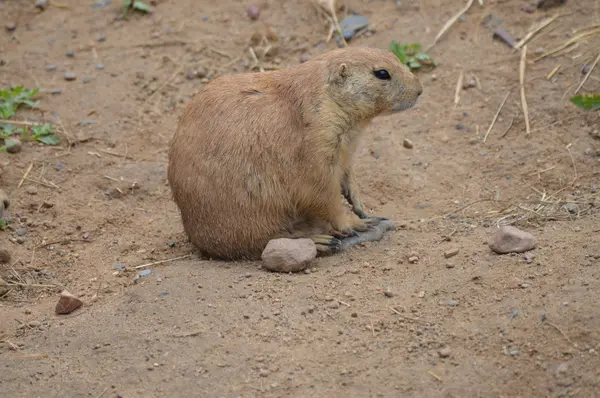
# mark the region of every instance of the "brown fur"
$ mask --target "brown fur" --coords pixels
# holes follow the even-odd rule
[[[376,116],[395,113],[413,106],[422,92],[421,82],[390,52],[375,49],[352,47],[328,52],[300,65],[272,72],[238,74],[219,77],[202,88],[193,98],[183,114],[171,143],[169,154],[168,177],[174,200],[180,210],[184,228],[192,243],[208,256],[227,260],[258,259],[269,240],[278,237],[311,237],[321,253],[339,252],[341,245],[338,239],[364,231],[378,222],[378,218],[368,218],[363,210],[354,179],[352,160],[364,127]],[[392,80],[379,80],[372,71],[383,68],[388,70]],[[347,198],[358,218],[345,213],[341,193]]]

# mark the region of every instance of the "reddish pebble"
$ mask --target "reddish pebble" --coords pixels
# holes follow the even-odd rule
[[[83,305],[83,302],[76,297],[67,291],[65,289],[61,294],[60,298],[55,308],[56,314],[68,314],[72,312]]]

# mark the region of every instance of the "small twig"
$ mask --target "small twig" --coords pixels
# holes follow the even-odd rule
[[[463,9],[462,9],[449,20],[446,23],[439,32],[436,36],[432,44],[428,46],[425,50],[425,52],[429,51],[437,42],[446,31],[465,13],[467,12],[472,5],[474,1],[475,0],[469,0],[468,2]]]
[[[600,52],[589,69],[587,73],[577,88],[574,93],[575,96],[585,83],[591,74],[594,69],[596,65],[600,60]]]
[[[576,165],[574,158],[570,149],[572,145],[570,142],[566,147],[567,150],[570,157],[571,162],[573,167],[575,176],[574,179],[571,184],[576,183],[574,182],[578,179],[578,175]]]
[[[461,92],[464,76],[464,72],[461,70],[455,89],[454,103],[454,107],[453,112],[457,107],[460,100],[460,90]]]
[[[561,65],[559,64],[548,74],[546,78],[547,80],[551,80],[558,71],[560,69]]]
[[[249,47],[249,52],[255,64],[253,67],[256,66],[258,66],[260,72],[265,72],[265,71],[260,62],[253,48],[251,47]]]
[[[600,33],[600,28],[598,28],[590,31],[579,34],[572,38],[566,41],[566,42],[552,50],[536,58],[532,62],[534,63],[546,57],[556,53],[571,45],[575,43],[579,40],[586,37],[596,34]]]
[[[443,380],[440,377],[429,370],[427,370],[428,375],[429,374],[437,380],[437,381],[441,382]]]
[[[159,264],[170,262],[182,259],[191,257],[191,254],[187,254],[189,255],[186,255],[170,259],[163,260],[149,263],[133,267],[135,268],[133,269],[138,269],[147,267]]]
[[[558,14],[556,14],[556,15],[548,19],[541,23],[536,27],[531,30],[526,36],[517,43],[515,44],[514,49],[518,49],[520,48],[525,44],[536,34],[555,20],[562,15]]]
[[[0,340],[0,343],[4,343],[8,344],[11,348],[12,350],[17,351],[19,350],[19,347],[8,340],[4,339],[5,340]]]
[[[510,130],[514,122],[515,118],[516,117],[513,117],[510,122],[508,126],[505,130],[500,136],[499,138],[504,138]]]
[[[17,187],[18,188],[20,188],[27,177],[31,171],[33,167],[33,163],[31,163],[22,177]]]
[[[406,320],[409,320],[418,323],[426,324],[427,322],[414,318],[409,317],[404,315],[401,313],[396,309],[392,307],[388,307],[389,309],[402,318]]]
[[[173,73],[163,84],[153,91],[152,91],[150,95],[144,102],[145,103],[149,102],[154,96],[155,95],[167,85],[170,81],[176,77],[178,73],[182,70],[184,66],[180,65]]]
[[[569,343],[575,346],[575,345],[565,332],[560,329],[557,325],[547,320],[544,321],[544,322],[549,325],[555,328]]]
[[[525,78],[525,71],[526,61],[527,45],[523,45],[521,53],[520,68],[519,80],[520,78],[520,88],[521,100],[524,116],[526,128],[526,135],[530,135],[531,133],[529,120],[529,116],[525,93],[525,84],[524,86]]]
[[[19,286],[30,287],[49,288],[53,288],[58,287],[58,285],[54,285],[38,284],[31,284],[15,282],[8,283],[9,286]]]
[[[57,189],[61,188],[55,184],[50,182],[48,183],[43,182],[32,178],[25,178],[25,180],[50,188]]]
[[[352,306],[351,305],[338,299],[335,299],[337,302],[348,307]]]
[[[19,126],[40,126],[44,124],[42,123],[33,122],[23,121],[7,120],[1,119],[0,122],[0,124],[9,124]]]
[[[99,149],[97,150],[103,153],[118,157],[120,157],[128,159],[134,160],[133,158],[128,156],[125,154],[121,154],[109,151],[107,150]]]
[[[509,91],[506,95],[498,109],[484,137],[483,142],[484,143],[486,142],[487,138],[493,127],[504,105],[508,98],[511,93],[511,91]]]
[[[102,392],[97,398],[100,398],[108,391],[109,387],[106,387]]]

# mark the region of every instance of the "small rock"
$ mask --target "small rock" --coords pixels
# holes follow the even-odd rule
[[[413,264],[417,262],[419,258],[416,256],[410,256],[408,259],[409,263]]]
[[[26,193],[30,195],[37,195],[38,191],[36,187],[31,185],[28,185],[26,188]]]
[[[533,249],[536,245],[535,238],[529,233],[512,226],[503,226],[490,237],[488,244],[491,250],[499,254],[514,253],[519,253],[528,251]]]
[[[70,50],[68,51],[67,51],[65,55],[68,57],[72,57],[71,58],[75,56],[75,55],[74,51]]]
[[[306,54],[302,54],[300,57],[300,63],[304,63],[309,61],[310,59],[310,57]]]
[[[535,257],[535,255],[531,252],[526,252],[524,255],[525,262],[528,264],[531,264],[533,261]]]
[[[413,142],[408,139],[404,139],[403,142],[403,146],[408,149],[412,149],[413,147]]]
[[[467,89],[473,88],[477,86],[477,83],[475,79],[471,79],[468,81],[463,83],[463,89],[465,90],[469,90]]]
[[[12,31],[16,30],[17,25],[13,22],[10,22],[5,25],[7,31],[10,32],[14,32]]]
[[[458,130],[463,130],[465,128],[463,124],[459,123],[457,124],[456,124],[455,128]]]
[[[254,5],[247,6],[246,13],[251,20],[256,20],[259,18],[260,14],[260,9],[258,6]]]
[[[368,27],[369,23],[368,18],[361,15],[347,15],[349,16],[339,22],[340,27],[342,31],[345,40],[349,40],[359,31]]]
[[[441,302],[441,304],[452,307],[456,307],[458,304],[459,303],[455,300],[450,299],[443,302]]]
[[[41,322],[39,321],[35,321],[35,320],[27,323],[28,326],[34,328],[38,328],[42,326]]]
[[[5,295],[6,294],[7,294],[10,289],[10,287],[7,282],[5,282],[1,277],[0,279],[0,297]]]
[[[317,253],[316,246],[311,239],[292,239],[282,238],[269,241],[261,256],[264,267],[271,271],[280,272],[298,272],[304,270],[315,258]]]
[[[88,77],[84,77],[83,79],[83,83],[85,84],[89,83],[90,79]]]
[[[459,253],[460,249],[458,248],[453,248],[444,252],[444,257],[447,259],[455,256]]]
[[[450,269],[455,267],[455,264],[453,263],[449,262],[445,264],[446,268]]]
[[[578,214],[579,212],[579,206],[575,203],[566,203],[564,206],[565,210],[566,210],[571,214]]]
[[[19,228],[15,230],[15,234],[18,236],[22,236],[26,235],[28,231],[27,230],[26,228]]]
[[[98,37],[98,41],[100,42],[104,42],[106,39],[105,35],[101,35]]]
[[[53,95],[57,95],[62,93],[63,91],[64,90],[60,88],[57,88],[49,90],[50,94]]]
[[[418,292],[417,296],[420,298],[424,298],[425,296],[425,291],[421,291],[419,292]]]
[[[271,372],[267,369],[260,369],[259,372],[260,377],[268,377],[270,373]]]
[[[61,293],[60,298],[55,308],[56,314],[68,314],[72,312],[83,305],[83,302],[76,297],[67,291],[65,290]]]
[[[76,79],[76,73],[74,72],[69,71],[64,73],[64,79],[68,81],[72,81]]]
[[[11,255],[9,251],[5,249],[0,249],[0,264],[3,264],[10,263],[11,259]]]
[[[57,65],[53,64],[49,64],[48,66],[47,64],[46,70],[49,71],[55,71],[57,69]]]
[[[15,239],[16,243],[20,244],[24,244],[25,243],[25,239],[23,237],[19,236]]]
[[[446,358],[450,356],[451,354],[451,349],[448,347],[444,347],[438,351],[438,355],[442,358]]]
[[[4,139],[4,144],[6,147],[6,152],[13,154],[15,154],[21,152],[22,146],[21,141],[16,137],[9,137]]]
[[[390,290],[392,289],[388,288],[384,290],[384,295],[387,297],[393,297],[394,295],[394,293]]]
[[[44,11],[47,6],[48,1],[46,0],[37,0],[34,5],[37,8]]]
[[[97,70],[104,70],[104,68],[105,68],[103,64],[97,64],[96,67]]]

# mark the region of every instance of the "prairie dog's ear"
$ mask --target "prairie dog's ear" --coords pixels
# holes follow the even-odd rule
[[[348,67],[346,63],[342,63],[333,70],[329,77],[330,82],[336,84],[343,84],[346,79],[349,75],[349,71]]]

